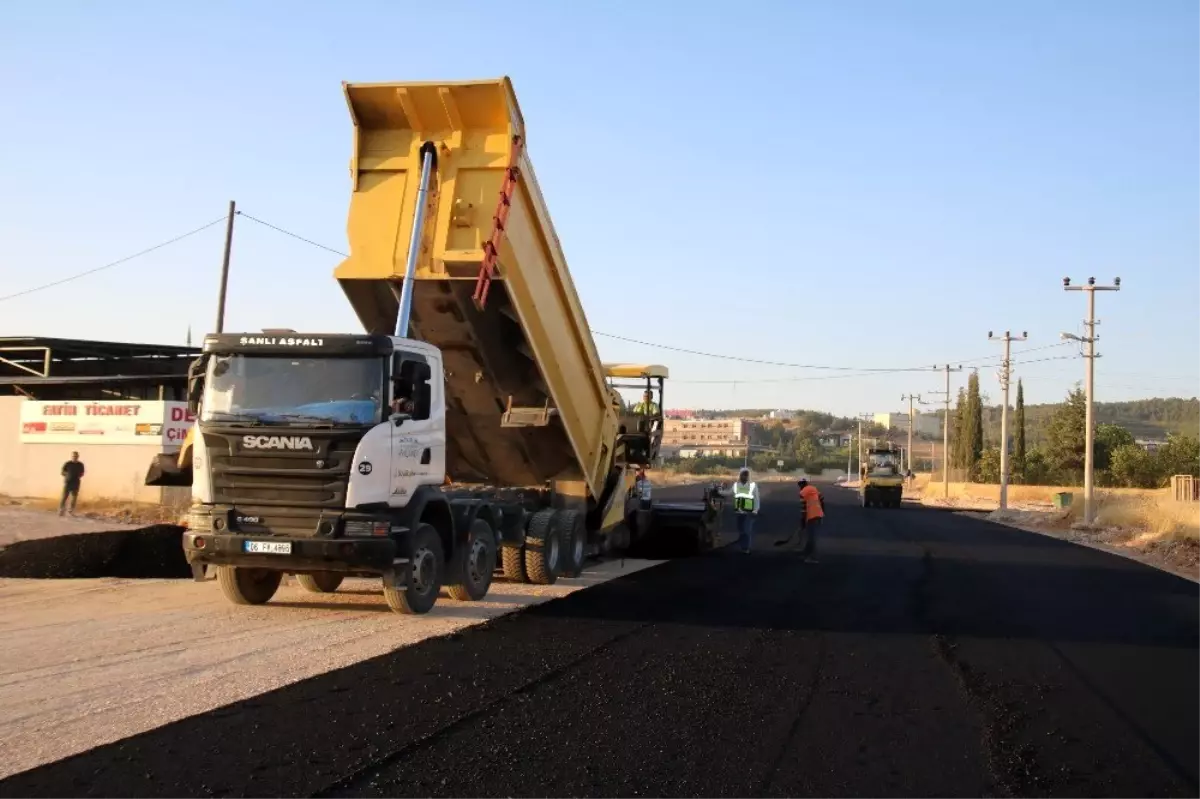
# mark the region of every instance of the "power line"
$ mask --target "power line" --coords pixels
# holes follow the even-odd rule
[[[783,378],[773,379],[674,380],[673,383],[706,384],[733,384],[786,383],[927,371],[930,367],[858,367],[794,363],[748,358],[679,347],[593,330],[593,335],[678,353],[751,364],[789,368],[840,372],[845,374],[832,376]],[[0,302],[66,283],[97,272],[117,266],[192,236],[226,220],[225,215],[196,229],[121,259],[67,278],[0,298]],[[318,249],[343,257],[349,257],[347,253],[320,243],[238,209],[236,214],[269,229]],[[976,363],[994,360],[999,356],[992,355],[958,360],[959,363]],[[1023,350],[1013,354],[1016,355],[1064,346],[1069,342],[1062,342],[1051,345]],[[1021,363],[1032,363],[1038,361],[1024,361]]]
[[[763,360],[688,349],[631,338],[615,334],[592,330],[593,335],[659,349],[710,358],[752,364],[790,368],[855,373],[848,376],[861,376],[867,374],[884,374],[927,371],[928,367],[856,367],[804,364]],[[347,253],[309,239],[285,228],[265,221],[239,210],[239,215],[279,233],[325,251],[344,257],[350,257]],[[958,363],[973,363],[993,360],[998,356],[991,355],[970,359],[960,359]],[[703,382],[745,383],[750,382],[783,382],[779,381],[757,381],[737,380],[715,381],[679,381],[674,382],[698,383]],[[1060,343],[1021,351],[1017,354],[1064,346]],[[792,378],[793,382],[812,378]]]
[[[98,267],[81,272],[71,276],[8,295],[0,296],[0,302],[20,297],[73,281],[125,263],[193,236],[226,220],[224,215],[216,219],[190,231],[135,253]]]
[[[290,231],[257,218],[239,210],[237,215],[242,217],[285,235],[315,247],[343,257],[349,257],[348,254],[306,238]]]
[[[879,368],[800,364],[748,358],[693,350],[640,340],[600,331],[592,330],[593,335],[680,353],[751,364],[803,369],[860,373],[892,373],[908,371],[913,372],[926,371],[928,367],[885,367]],[[284,228],[257,218],[242,211],[237,211],[239,215],[289,237],[342,257],[350,257],[346,253],[331,247],[321,244]],[[996,356],[987,356],[980,358],[961,361],[968,362],[990,360]],[[720,381],[731,383],[742,382],[758,382],[757,381]]]
[[[899,368],[895,367],[873,368],[838,366],[803,364],[773,361],[706,352],[640,340],[609,333],[593,330],[594,335],[675,352],[744,363],[802,369],[854,372],[882,372],[927,371],[929,367],[911,367]],[[750,382],[748,381],[730,381],[734,382]]]
[[[672,384],[686,383],[691,384],[753,384],[802,382],[846,379],[860,377],[870,377],[893,373],[909,373],[915,371],[929,372],[930,368],[926,367],[922,369],[900,368],[889,370],[883,370],[867,371],[849,374],[783,378],[748,379],[694,380],[672,378]],[[1081,356],[1069,355],[1034,359],[1017,362],[1021,365],[1035,363],[1064,360],[1076,360]],[[1037,376],[1043,379],[1053,376],[1047,375]]]

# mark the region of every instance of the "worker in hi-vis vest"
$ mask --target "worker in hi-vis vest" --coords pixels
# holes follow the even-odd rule
[[[749,469],[743,468],[739,474],[738,481],[734,483],[733,490],[735,516],[738,535],[738,546],[743,553],[748,555],[751,551],[753,538],[753,524],[760,507],[760,498],[757,484],[749,480]]]
[[[653,392],[648,390],[643,393],[642,401],[635,405],[633,409],[633,414],[652,417],[659,415],[659,407],[653,400]]]

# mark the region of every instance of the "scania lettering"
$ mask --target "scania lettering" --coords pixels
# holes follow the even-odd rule
[[[301,450],[313,450],[312,438],[293,436],[253,436],[247,435],[242,438],[244,448],[255,449],[278,449]]]
[[[388,606],[401,613],[424,613],[433,608],[443,585],[455,601],[480,601],[497,573],[512,581],[546,584],[581,574],[587,559],[650,546],[662,552],[703,551],[714,543],[720,504],[717,494],[699,488],[694,503],[640,502],[633,490],[636,471],[657,463],[663,430],[665,366],[602,363],[525,149],[524,121],[507,78],[466,83],[344,84],[353,127],[348,256],[333,273],[366,333],[336,334],[277,329],[208,335],[189,373],[188,402],[197,419],[180,453],[159,456],[146,481],[152,485],[192,485],[192,500],[182,546],[198,580],[213,566],[224,595],[238,605],[267,603],[289,572],[310,592],[333,592],[348,575],[380,578]],[[624,398],[648,394],[655,400],[634,409]],[[648,307],[641,297],[630,297],[632,309]]]

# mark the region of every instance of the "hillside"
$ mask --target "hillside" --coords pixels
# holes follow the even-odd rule
[[[1165,439],[1169,433],[1189,433],[1195,436],[1200,429],[1200,399],[1166,398],[1147,399],[1121,402],[1096,402],[1095,409],[1097,424],[1115,424],[1127,430],[1138,439]],[[1036,446],[1044,441],[1046,428],[1052,415],[1059,405],[1055,404],[1026,405],[1026,436],[1030,446]],[[983,407],[984,432],[986,441],[995,442],[1000,439],[1000,405]]]
[[[1095,404],[1097,424],[1114,424],[1129,430],[1137,439],[1165,439],[1168,433],[1189,433],[1195,436],[1200,430],[1200,398],[1149,398],[1138,400],[1119,402],[1099,402]],[[795,419],[784,426],[791,428],[846,430],[856,428],[856,420],[816,411],[798,409],[794,411]],[[1045,429],[1058,404],[1026,405],[1026,435],[1030,446],[1036,446],[1044,440]],[[1000,437],[1000,406],[996,405],[983,408],[985,439],[996,442]],[[766,409],[705,410],[697,413],[718,417],[743,416],[760,418],[770,412]]]

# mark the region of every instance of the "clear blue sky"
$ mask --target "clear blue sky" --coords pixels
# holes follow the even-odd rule
[[[858,367],[904,367],[998,356],[987,330],[1029,330],[1031,348],[1056,344],[1060,330],[1079,331],[1085,299],[1061,291],[1061,276],[1123,279],[1122,293],[1102,295],[1098,399],[1198,394],[1200,337],[1200,95],[1197,3],[1180,0],[1009,2],[496,3],[232,3],[69,2],[0,3],[0,69],[6,78],[0,141],[0,295],[99,266],[219,217],[233,198],[247,213],[344,249],[351,130],[339,82],[512,76],[527,121],[530,151],[593,329],[669,345],[783,362]],[[220,225],[178,245],[73,283],[0,303],[0,335],[36,334],[174,343],[213,324],[222,231]],[[821,372],[725,362],[599,338],[603,358],[668,362],[675,376],[667,406],[801,406],[849,414],[900,409],[900,394],[940,388],[940,378],[919,373],[811,379]],[[227,327],[354,330],[357,323],[331,276],[335,257],[244,221],[237,234]],[[1030,402],[1055,401],[1084,373],[1082,360],[1018,364]],[[631,286],[658,302],[644,320],[629,311]],[[997,382],[988,366],[982,384],[996,398]],[[1027,356],[1071,354],[1062,347]]]

